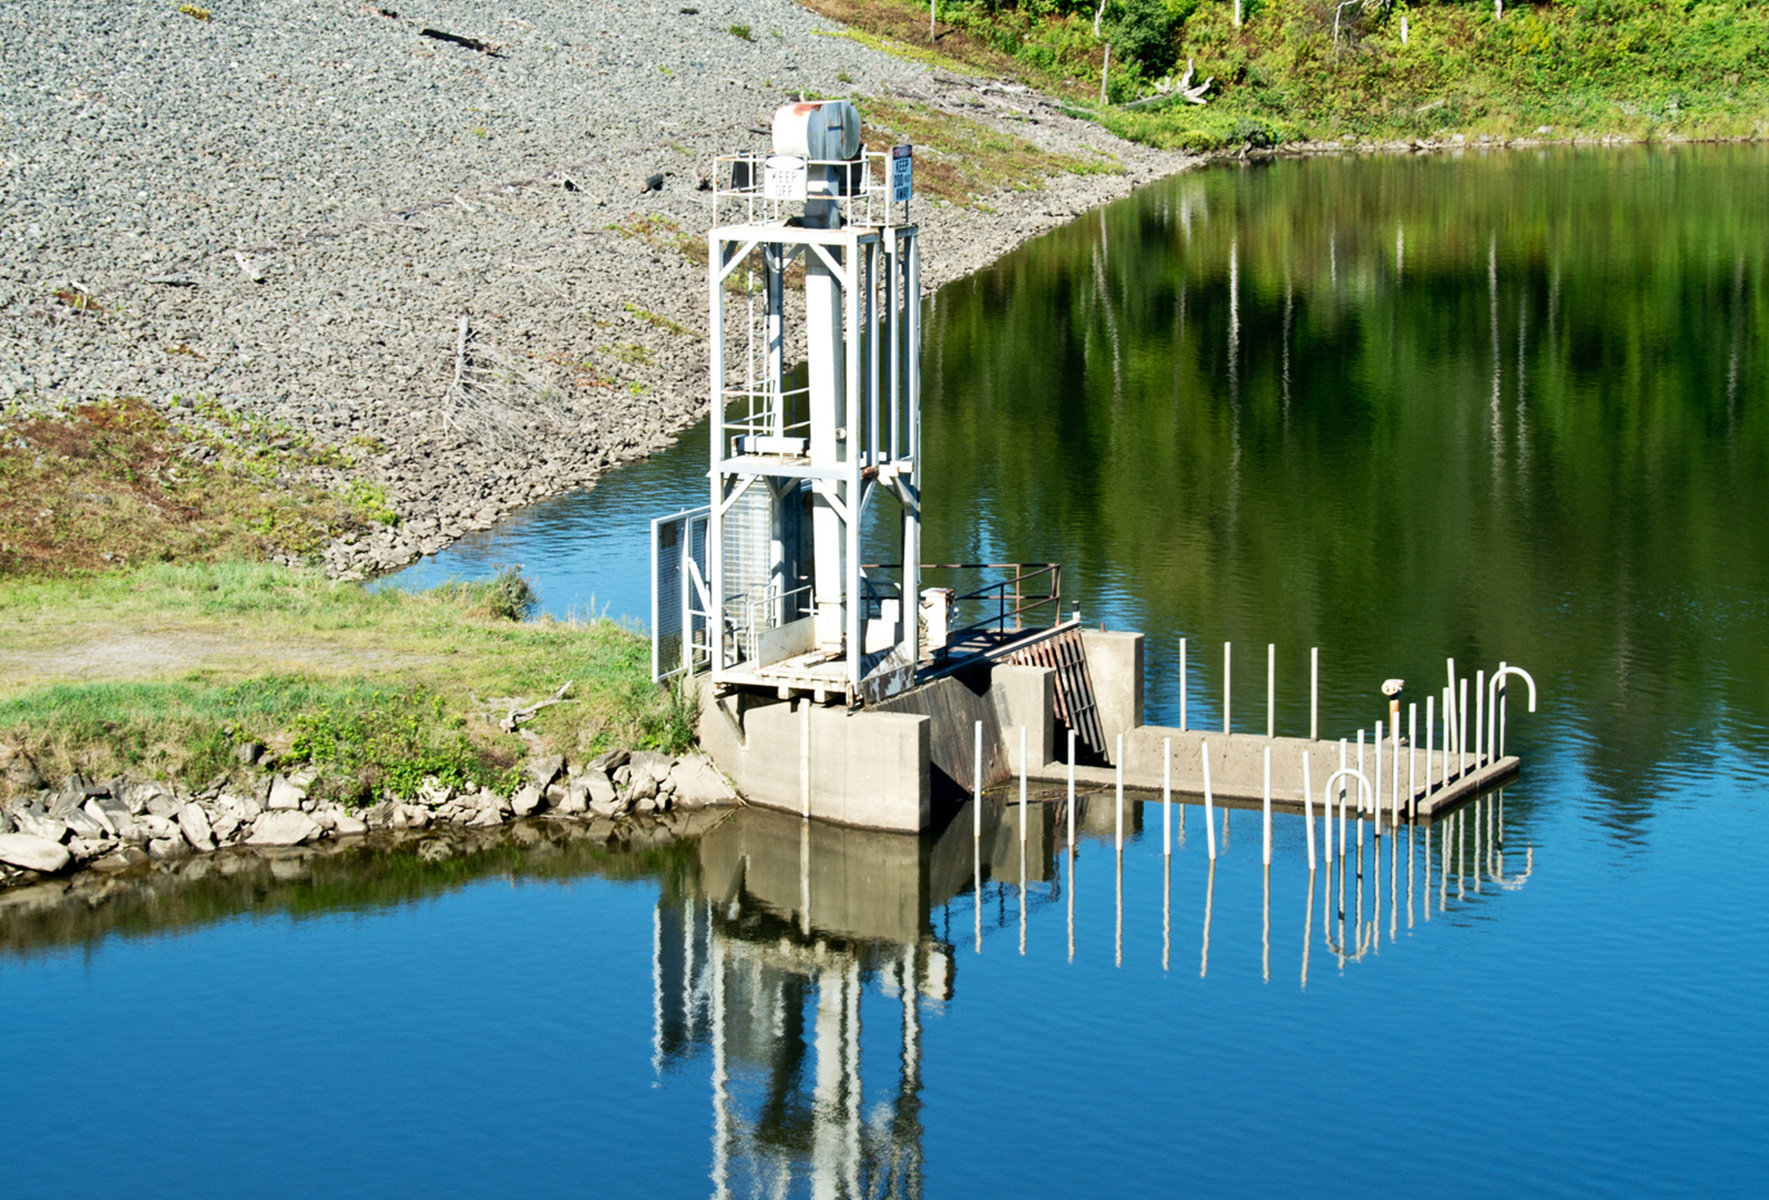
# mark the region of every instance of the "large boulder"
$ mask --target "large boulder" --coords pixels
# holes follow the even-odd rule
[[[14,866],[47,873],[58,872],[67,867],[71,860],[70,852],[57,841],[25,833],[0,834],[0,861]]]
[[[178,813],[176,819],[183,835],[194,849],[206,851],[215,848],[216,841],[213,829],[206,813],[194,802],[183,804]]]
[[[530,758],[524,765],[523,772],[536,788],[543,791],[563,772],[565,764],[561,755],[547,755]]]
[[[321,834],[321,827],[306,814],[297,810],[280,810],[263,813],[254,823],[247,844],[271,846],[289,846],[298,845],[316,838]]]
[[[139,836],[134,818],[125,802],[117,798],[114,792],[112,796],[94,798],[86,801],[83,811],[102,826],[112,836],[122,837],[131,840],[138,840]]]
[[[511,798],[510,804],[513,814],[518,817],[528,817],[545,807],[546,801],[541,788],[531,783],[517,790]]]
[[[736,794],[724,778],[708,760],[697,756],[687,756],[677,761],[671,769],[670,779],[674,786],[673,797],[676,804],[684,808],[697,808],[736,803]]]
[[[30,808],[14,808],[12,815],[19,832],[55,843],[64,842],[70,834],[67,825],[61,821]]]
[[[306,797],[306,792],[304,788],[299,787],[281,774],[272,777],[265,807],[272,811],[299,810]]]

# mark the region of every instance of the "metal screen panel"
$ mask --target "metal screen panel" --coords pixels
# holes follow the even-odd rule
[[[705,667],[709,658],[706,615],[710,608],[706,597],[707,529],[711,507],[702,506],[651,521],[651,586],[652,680],[661,681],[683,673],[693,673]]]

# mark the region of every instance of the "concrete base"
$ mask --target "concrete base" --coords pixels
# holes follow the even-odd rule
[[[930,768],[930,721],[926,715],[817,706],[807,699],[770,702],[747,692],[716,696],[709,682],[703,686],[698,734],[701,746],[749,802],[845,825],[915,833],[929,826],[931,815]]]
[[[1126,735],[1123,774],[1126,787],[1145,792],[1158,791],[1163,785],[1163,756],[1171,750],[1171,782],[1175,794],[1196,799],[1203,794],[1203,747],[1209,747],[1213,799],[1226,806],[1263,803],[1265,751],[1271,749],[1273,803],[1290,810],[1303,807],[1303,755],[1308,755],[1309,776],[1318,805],[1329,777],[1339,769],[1340,742],[1143,726]],[[1469,769],[1444,783],[1445,753],[1417,751],[1413,754],[1419,817],[1428,818],[1452,808],[1517,773],[1521,763],[1514,756]],[[1390,812],[1396,795],[1392,751],[1385,742],[1380,804],[1384,813]],[[1091,788],[1113,786],[1117,777],[1115,770],[1081,767],[1076,770],[1077,783]],[[1403,746],[1398,756],[1401,780],[1398,790],[1401,806],[1407,807],[1407,748]],[[1067,763],[1049,761],[1037,775],[1044,780],[1067,779]],[[1374,787],[1376,780],[1373,746],[1366,746],[1364,771]],[[1348,800],[1355,805],[1358,786],[1354,777],[1345,779]],[[1346,766],[1357,768],[1356,746],[1346,746]],[[1453,756],[1448,765],[1453,775],[1457,769]]]
[[[1025,728],[1028,775],[1061,780],[1068,772],[1055,736],[1055,674],[1045,667],[980,662],[858,712],[746,691],[719,696],[704,683],[699,728],[701,745],[751,803],[849,826],[907,832],[927,830],[941,807],[1015,778],[1020,770],[1020,729]],[[1289,807],[1301,807],[1304,754],[1317,798],[1340,765],[1340,742],[1144,726],[1143,721],[1143,636],[1136,633],[1082,631],[1088,666],[1110,763],[1122,734],[1124,783],[1141,791],[1161,788],[1163,757],[1171,750],[1173,788],[1181,795],[1202,795],[1202,749],[1209,745],[1213,795],[1222,804],[1262,802],[1265,752],[1271,750],[1273,802]],[[1422,818],[1447,810],[1518,771],[1515,757],[1467,771],[1443,787],[1444,753],[1413,754]],[[1080,767],[1077,781],[1094,787],[1112,784],[1114,771]],[[1393,804],[1393,778],[1385,770],[1378,801],[1387,812]],[[975,736],[982,723],[982,772],[977,779]],[[1375,784],[1374,749],[1368,747],[1366,774]],[[1356,747],[1346,747],[1347,766],[1356,767]],[[1404,779],[1408,755],[1404,747],[1398,759]]]

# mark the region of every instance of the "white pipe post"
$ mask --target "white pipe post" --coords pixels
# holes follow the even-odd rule
[[[1443,743],[1441,781],[1443,787],[1447,788],[1451,775],[1450,765],[1454,738],[1453,719],[1453,691],[1447,687],[1442,692],[1443,701],[1441,714],[1443,731]]]
[[[1307,847],[1309,867],[1311,874],[1316,870],[1316,838],[1313,820],[1312,787],[1310,761],[1308,751],[1304,750],[1302,754],[1302,775],[1305,812],[1305,821],[1307,829]],[[1312,892],[1309,909],[1312,910]]]
[[[1224,645],[1223,666],[1223,733],[1228,734],[1231,730],[1230,710],[1231,702],[1231,644],[1225,641]]]
[[[1502,739],[1499,733],[1503,725],[1503,712],[1504,682],[1508,664],[1501,659],[1498,670],[1490,681],[1487,728],[1487,758],[1489,762],[1496,762],[1501,751]]]
[[[980,837],[981,827],[982,765],[983,724],[981,720],[976,720],[974,728],[973,790],[973,834]]]
[[[1418,715],[1416,702],[1409,702],[1408,719],[1408,807],[1410,820],[1416,820],[1417,811],[1416,738],[1417,740]]]
[[[1390,755],[1391,831],[1398,831],[1400,808],[1399,775],[1400,721],[1397,701],[1390,709]]]
[[[1484,765],[1483,752],[1485,745],[1486,693],[1486,680],[1484,668],[1477,672],[1475,688],[1475,714],[1474,729],[1475,765],[1477,770]]]
[[[1432,788],[1433,760],[1435,745],[1435,696],[1428,696],[1426,715],[1427,743],[1425,759],[1425,795],[1430,796]]]
[[[1184,732],[1188,728],[1187,711],[1188,667],[1188,641],[1183,636],[1180,640],[1179,700],[1179,729]]]
[[[1447,662],[1447,697],[1445,707],[1445,718],[1453,729],[1455,724],[1456,679],[1455,661],[1452,657]],[[1446,739],[1446,754],[1450,749],[1450,743]]]
[[[1067,815],[1067,832],[1069,849],[1073,850],[1075,839],[1074,828],[1075,824],[1076,784],[1075,772],[1076,762],[1076,749],[1077,733],[1072,727],[1068,732]]]
[[[1338,853],[1341,858],[1345,857],[1346,849],[1347,817],[1346,808],[1347,804],[1344,784],[1340,783],[1339,808]],[[1342,772],[1348,766],[1347,753],[1347,740],[1341,737],[1339,745],[1339,767]]]
[[[1027,811],[1028,798],[1027,793],[1028,782],[1027,759],[1027,727],[1020,725],[1020,750],[1019,763],[1020,767],[1019,794],[1020,841],[1024,843],[1026,839]]]
[[[1171,857],[1172,849],[1171,819],[1172,807],[1171,772],[1172,761],[1171,738],[1163,738],[1163,857]]]
[[[1468,680],[1464,676],[1459,682],[1459,694],[1457,698],[1457,736],[1458,778],[1467,772],[1467,706]]]
[[[1374,836],[1378,841],[1382,837],[1381,814],[1381,786],[1383,775],[1385,724],[1379,720],[1373,728],[1374,769],[1373,808]]]
[[[1116,741],[1115,770],[1116,800],[1115,825],[1115,846],[1121,853],[1123,840],[1124,796],[1123,765],[1123,733],[1118,733]]]
[[[1319,647],[1311,647],[1310,725],[1309,737],[1311,741],[1318,739],[1318,693],[1319,671]]]
[[[1356,823],[1357,839],[1361,863],[1361,853],[1364,843],[1364,828],[1366,804],[1365,791],[1361,786],[1357,791],[1357,819]],[[1357,770],[1360,775],[1366,775],[1365,750],[1365,741],[1366,731],[1360,727],[1358,734]]]
[[[1271,794],[1271,748],[1266,746],[1264,756],[1264,772],[1262,814],[1263,838],[1262,860],[1264,865],[1269,867],[1272,853]]]
[[[1208,858],[1213,864],[1217,856],[1215,830],[1213,818],[1213,798],[1209,755],[1207,742],[1200,742],[1200,749],[1202,769],[1204,804],[1206,814],[1206,824],[1208,839]]]
[[[1268,644],[1267,697],[1267,738],[1275,738],[1275,644]]]

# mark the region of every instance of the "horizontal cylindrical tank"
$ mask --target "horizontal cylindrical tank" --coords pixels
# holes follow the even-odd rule
[[[810,160],[843,161],[855,158],[860,152],[860,116],[854,105],[846,99],[795,103],[781,106],[774,115],[772,133],[775,153],[794,156]]]

